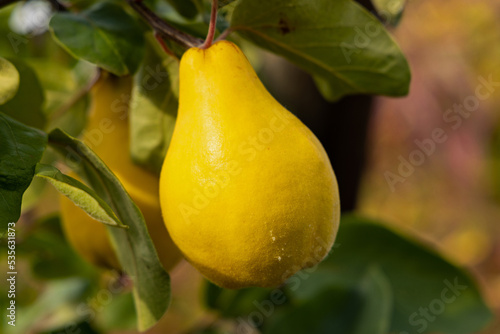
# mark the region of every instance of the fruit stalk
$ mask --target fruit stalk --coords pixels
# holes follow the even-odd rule
[[[211,46],[214,39],[216,26],[217,17],[218,5],[218,0],[213,0],[212,3],[211,15],[208,33],[204,43],[198,48],[202,49],[206,49]]]

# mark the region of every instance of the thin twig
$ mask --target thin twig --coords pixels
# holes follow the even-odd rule
[[[211,15],[208,33],[204,43],[198,48],[205,49],[209,48],[212,44],[215,34],[217,18],[218,4],[218,0],[212,0],[212,4]]]
[[[176,59],[179,60],[177,56],[175,54],[166,44],[161,35],[158,31],[154,31],[154,36],[162,48],[167,54]]]
[[[159,17],[140,1],[131,0],[127,0],[128,4],[140,15],[144,18],[153,29],[158,32],[164,37],[174,41],[183,46],[187,48],[195,47],[203,43],[203,41],[191,35],[177,29],[167,23]]]
[[[228,28],[222,32],[217,38],[215,41],[217,42],[225,39],[233,32],[232,28]]]
[[[89,92],[96,83],[100,77],[101,76],[101,72],[99,69],[96,74],[88,84],[80,90],[67,101],[60,107],[55,111],[52,113],[51,118],[53,120],[57,119],[63,115]]]

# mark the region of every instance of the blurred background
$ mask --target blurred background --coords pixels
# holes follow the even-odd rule
[[[446,122],[446,113],[456,105],[465,104],[468,96],[474,96],[482,78],[490,77],[498,83],[500,79],[500,3],[496,1],[458,1],[445,1],[410,1],[400,26],[393,34],[409,59],[413,77],[409,96],[402,99],[377,98],[369,132],[369,160],[359,196],[359,211],[398,225],[402,229],[409,230],[430,241],[451,260],[471,269],[479,280],[490,305],[500,312],[500,186],[499,182],[500,174],[500,90],[498,84],[489,97],[479,103],[478,108],[459,122]],[[437,145],[436,150],[404,183],[398,183],[392,192],[383,175],[387,170],[395,172],[399,156],[407,158],[417,147],[414,141],[429,138],[435,128],[443,128],[449,137],[446,141]],[[497,333],[500,329],[498,325],[488,333]]]
[[[359,211],[397,225],[430,241],[451,260],[471,269],[480,281],[485,295],[493,308],[500,312],[500,186],[499,182],[500,174],[500,85],[500,3],[496,1],[454,1],[451,7],[449,1],[410,1],[400,25],[394,32],[396,39],[409,59],[413,77],[409,96],[402,99],[376,98],[368,136],[369,156],[359,196]],[[387,170],[396,173],[399,155],[407,159],[412,151],[418,148],[414,141],[429,138],[436,128],[442,128],[448,136],[447,141],[436,145],[436,151],[426,159],[404,183],[398,183],[392,192],[383,175]],[[446,113],[456,105],[463,105],[469,96],[476,96],[476,88],[481,82],[481,78],[491,78],[498,83],[489,97],[481,101],[475,110],[458,122],[447,122]],[[500,329],[497,325],[490,333],[497,333]]]
[[[282,59],[262,51],[252,49],[252,57],[264,82],[281,103],[301,118],[321,140],[328,152],[339,181],[343,211],[355,211],[384,222],[405,234],[416,235],[437,249],[452,262],[470,269],[489,305],[496,313],[496,322],[480,334],[500,333],[500,2],[496,0],[410,0],[399,25],[391,31],[407,57],[412,71],[412,81],[409,95],[404,98],[353,96],[333,104],[322,99],[308,75]],[[204,283],[199,273],[184,261],[171,272],[173,297],[171,307],[159,325],[147,333],[194,333],[217,317],[202,305],[200,294]],[[28,228],[38,219],[58,212],[55,189],[34,185],[29,189],[44,198],[23,215],[18,226]],[[410,161],[420,147],[415,141],[428,142],[436,129],[442,129],[446,139],[436,144],[431,154],[422,154],[423,160],[403,177],[395,179],[403,160]],[[28,302],[47,289],[45,282],[32,275],[27,263],[20,265],[25,274],[18,276],[18,288],[23,291],[22,298]],[[34,60],[30,63],[39,71],[42,84],[54,88],[49,100],[57,106],[67,94],[55,86],[60,77],[42,75],[48,68]],[[134,317],[125,312],[132,301],[126,298],[119,301],[114,301],[122,304],[125,311],[114,320],[124,325]],[[34,319],[40,324],[56,323],[72,312],[67,312]],[[38,44],[44,44],[46,31],[37,35],[31,30],[30,47],[36,50]],[[8,22],[0,15],[1,29],[23,32],[12,20]],[[80,78],[68,78],[66,87],[75,87],[88,79],[82,69]],[[54,44],[47,47],[56,50],[53,57],[72,63]],[[477,88],[481,83],[489,94],[485,99],[477,99]],[[470,112],[465,108],[472,100],[478,102]],[[107,306],[108,301],[95,301],[96,307]],[[135,333],[130,328],[109,333]],[[4,44],[0,44],[3,56],[9,56]],[[84,111],[88,102],[83,99],[79,108]],[[462,114],[452,111],[464,105]],[[60,289],[74,289],[70,283]],[[45,304],[37,300],[38,309]],[[485,80],[492,84],[484,87]]]

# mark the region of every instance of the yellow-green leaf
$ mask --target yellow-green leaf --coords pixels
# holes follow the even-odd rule
[[[35,176],[43,178],[50,182],[57,190],[67,197],[90,216],[96,220],[105,224],[113,226],[117,226],[127,228],[118,218],[108,204],[103,200],[91,189],[84,184],[77,180],[60,172],[58,169],[52,166],[43,164],[37,164]]]

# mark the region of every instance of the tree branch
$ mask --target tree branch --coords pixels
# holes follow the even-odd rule
[[[130,6],[140,15],[145,19],[152,28],[166,38],[174,41],[183,46],[187,48],[196,47],[203,43],[203,41],[195,37],[177,29],[173,27],[160,18],[145,5],[141,1],[133,0],[127,0]]]

